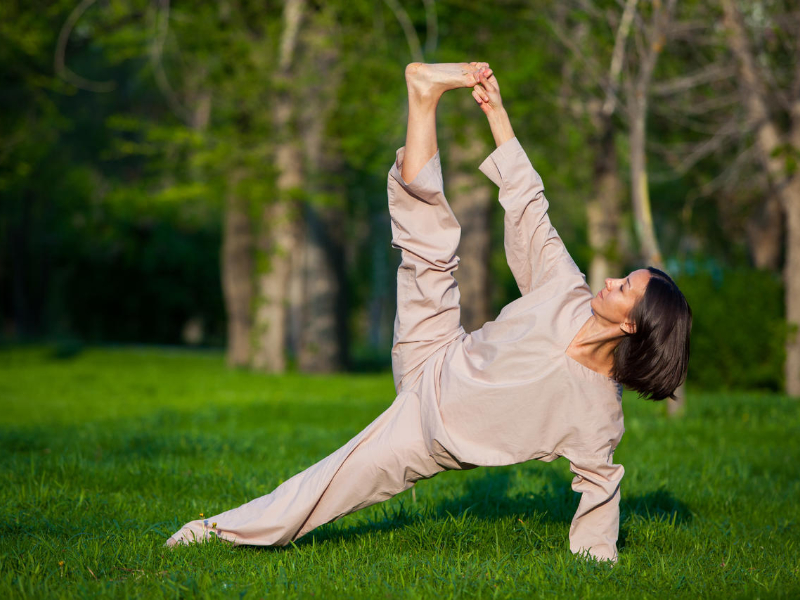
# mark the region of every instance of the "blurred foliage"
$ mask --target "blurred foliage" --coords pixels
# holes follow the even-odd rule
[[[105,0],[92,4],[69,35],[64,64],[86,79],[114,82],[113,92],[97,93],[81,89],[54,73],[58,37],[76,2],[8,0],[0,4],[0,272],[0,339],[54,338],[100,342],[182,343],[187,322],[202,323],[204,345],[225,344],[225,317],[220,280],[221,227],[228,193],[243,198],[254,221],[275,195],[271,101],[276,90],[272,77],[279,50],[282,3],[251,0],[171,3],[168,32],[161,38],[165,3],[142,0]],[[383,366],[392,325],[396,252],[392,252],[385,194],[386,171],[404,136],[406,106],[402,67],[412,59],[406,37],[388,3],[362,1],[308,3],[329,31],[319,43],[337,44],[339,59],[329,76],[338,78],[334,114],[323,133],[341,161],[325,176],[339,192],[303,191],[303,202],[337,205],[343,211],[344,269],[353,352],[361,365]],[[648,124],[653,134],[652,182],[653,212],[665,255],[681,260],[691,252],[722,266],[719,274],[690,274],[681,279],[695,311],[691,381],[704,387],[780,387],[783,338],[781,288],[778,276],[743,270],[749,262],[742,232],[759,189],[745,185],[714,198],[699,193],[742,148],[724,146],[687,173],[676,173],[674,161],[660,156],[661,146],[701,143],[707,134],[697,121],[681,122],[666,99],[658,99]],[[435,3],[402,2],[430,61],[490,60],[497,70],[515,130],[546,183],[552,220],[581,268],[586,269],[592,254],[586,240],[585,202],[592,189],[593,161],[585,99],[564,92],[568,51],[553,35],[552,22],[563,17],[563,3],[505,0],[485,4],[441,0]],[[675,39],[660,64],[661,77],[677,77],[718,56],[718,31],[700,43]],[[519,294],[505,262],[502,244],[502,212],[495,207],[492,217],[491,286],[494,312]],[[443,145],[462,138],[466,120],[483,118],[478,108],[468,112],[447,95],[439,112]],[[585,14],[586,27],[610,55],[613,28],[597,27],[597,14]],[[687,1],[681,9],[696,22],[710,21],[704,3]],[[436,5],[437,38],[428,40],[426,5]],[[294,82],[307,88],[316,71],[298,68]],[[735,87],[705,89],[711,101]],[[596,11],[619,11],[615,2],[597,2]],[[625,136],[619,133],[620,163],[625,168]],[[207,118],[201,113],[204,100],[210,102]],[[159,42],[163,43],[159,61],[153,57]],[[488,126],[480,135],[491,144]]]
[[[677,281],[693,310],[693,323],[689,377],[689,383],[706,389],[715,390],[751,389],[758,388],[778,391],[783,388],[784,375],[785,343],[788,332],[783,309],[784,287],[779,276],[769,272],[742,268],[735,270],[705,270],[679,277]]]

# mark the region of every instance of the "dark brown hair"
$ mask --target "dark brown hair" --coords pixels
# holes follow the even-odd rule
[[[626,335],[615,349],[612,377],[619,383],[638,392],[640,397],[656,400],[661,400],[668,397],[674,399],[674,392],[685,379],[689,363],[692,311],[683,294],[673,280],[665,272],[648,266],[651,277],[642,297],[632,309],[631,320],[636,326],[634,333]]]

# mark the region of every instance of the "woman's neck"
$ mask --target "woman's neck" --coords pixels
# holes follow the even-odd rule
[[[592,314],[583,325],[570,343],[566,351],[568,356],[586,367],[610,378],[613,370],[613,354],[616,347],[624,336],[624,332],[617,326],[612,323],[599,319],[596,315]]]

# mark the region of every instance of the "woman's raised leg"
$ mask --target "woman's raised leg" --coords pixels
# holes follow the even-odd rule
[[[393,234],[392,246],[401,250],[401,261],[397,275],[397,313],[394,326],[392,362],[396,388],[399,392],[409,381],[413,381],[422,366],[432,354],[464,333],[460,323],[460,295],[453,274],[458,265],[457,249],[460,239],[460,227],[445,197],[438,152],[436,129],[436,108],[443,93],[451,89],[475,86],[481,72],[489,67],[484,63],[422,64],[413,63],[406,68],[409,107],[406,146],[400,150],[388,178],[388,195]]]
[[[416,480],[433,476],[446,468],[460,468],[456,460],[435,460],[422,426],[421,399],[415,392],[400,393],[393,404],[371,424],[349,442],[326,458],[282,484],[271,493],[234,509],[203,520],[189,522],[168,540],[167,545],[204,541],[211,535],[231,542],[256,545],[285,545],[317,527],[350,512],[387,499],[412,486]],[[395,325],[395,339],[403,349],[398,350],[398,356],[416,359],[428,352],[432,334],[434,346],[460,329],[458,314],[458,291],[451,273],[457,264],[455,249],[458,243],[459,229],[441,190],[441,174],[436,156],[435,109],[441,94],[448,89],[473,86],[475,80],[467,67],[447,65],[411,65],[407,71],[409,86],[409,147],[406,154],[413,163],[407,175],[414,180],[411,184],[401,183],[400,168],[407,166],[401,155],[390,176],[389,196],[393,222],[393,244],[403,250],[403,260],[398,275],[398,319]]]

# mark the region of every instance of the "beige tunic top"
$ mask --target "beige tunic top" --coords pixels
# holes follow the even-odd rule
[[[469,335],[460,326],[459,292],[452,275],[459,261],[455,253],[461,231],[446,202],[420,205],[390,196],[394,246],[403,250],[403,263],[398,274],[398,304],[393,361],[397,391],[417,394],[421,399],[422,425],[431,455],[471,465],[499,466],[535,459],[550,461],[562,456],[569,459],[574,476],[572,489],[583,494],[569,533],[572,552],[588,552],[596,558],[616,560],[619,517],[619,485],[625,469],[613,463],[613,453],[624,433],[620,386],[610,379],[582,365],[565,355],[569,344],[592,313],[590,305],[593,295],[549,219],[543,184],[515,137],[495,150],[479,168],[499,187],[499,200],[505,211],[505,247],[507,260],[523,296],[503,309],[497,319]],[[402,150],[389,176],[423,202],[431,190],[441,187],[438,154],[410,185],[401,179]]]

